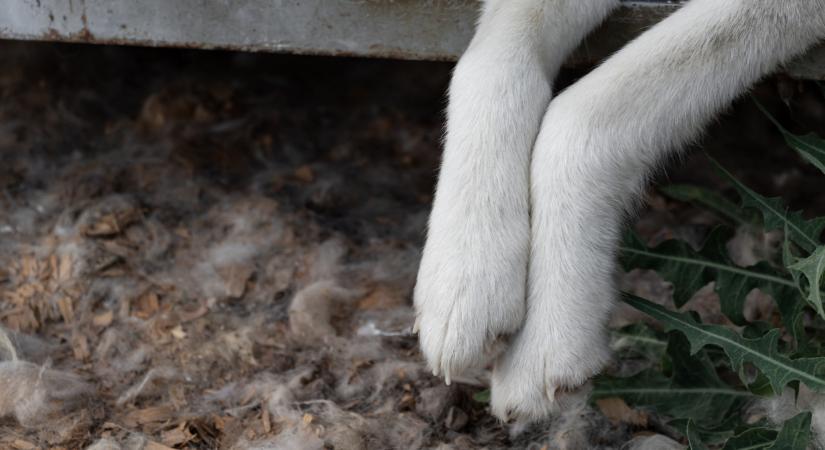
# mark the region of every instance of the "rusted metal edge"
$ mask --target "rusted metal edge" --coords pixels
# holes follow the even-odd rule
[[[218,49],[429,60],[455,60],[468,44],[473,32],[478,9],[478,0],[4,0],[0,6],[0,38],[5,39],[208,49]],[[599,61],[678,8],[678,1],[638,1],[628,1],[575,52],[568,62],[572,65],[586,65]],[[789,74],[805,78],[825,79],[825,47],[815,50],[787,67]]]

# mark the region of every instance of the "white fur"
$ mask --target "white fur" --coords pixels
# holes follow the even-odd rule
[[[529,175],[530,155],[542,117],[550,100],[552,79],[566,56],[586,33],[618,3],[614,0],[492,0],[485,4],[478,31],[469,48],[456,67],[450,90],[447,132],[442,166],[414,297],[417,310],[421,347],[433,372],[444,374],[447,380],[468,368],[481,365],[486,361],[497,337],[515,332],[523,322],[529,246]]]
[[[497,336],[518,330],[506,352],[497,360],[493,376],[492,409],[497,416],[536,420],[552,412],[556,390],[575,387],[600,370],[608,359],[605,325],[615,297],[613,278],[616,240],[625,215],[637,201],[651,169],[700,133],[705,124],[759,78],[825,37],[825,2],[818,0],[694,0],[637,39],[547,105],[550,96],[549,83],[565,53],[616,4],[610,0],[492,0],[487,3],[476,37],[457,68],[452,83],[444,159],[415,295],[423,351],[431,367],[448,375],[485,362],[485,351]],[[538,116],[547,107],[537,139]]]

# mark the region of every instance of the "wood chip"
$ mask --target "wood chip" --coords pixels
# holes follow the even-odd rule
[[[302,418],[302,423],[306,426],[310,425],[313,421],[314,420],[314,416],[308,413],[305,413]]]
[[[49,268],[52,275],[56,280],[57,276],[58,278],[59,266],[57,255],[53,254],[49,256],[48,264],[49,262]]]
[[[168,406],[157,406],[155,407],[150,407],[130,412],[126,417],[125,420],[127,426],[133,426],[151,423],[162,422],[173,418],[174,412],[172,408]]]
[[[108,310],[104,312],[93,317],[92,321],[93,325],[100,328],[104,328],[109,326],[113,321],[114,315],[114,311]]]
[[[272,428],[271,425],[271,421],[268,407],[267,406],[267,402],[263,401],[262,404],[262,413],[261,418],[263,429],[266,434],[270,433]]]
[[[178,307],[178,317],[181,323],[184,323],[192,321],[204,316],[210,311],[206,304],[199,304],[193,309],[190,307]]]
[[[623,399],[616,397],[598,399],[596,403],[603,414],[614,423],[624,423],[639,426],[647,426],[648,421],[648,417],[646,413],[630,408]]]
[[[109,237],[119,234],[127,227],[136,221],[140,218],[140,212],[136,209],[127,209],[104,215],[95,222],[86,226],[81,232],[85,235],[91,237]]]
[[[36,445],[28,441],[26,441],[22,439],[15,439],[11,444],[14,449],[25,450],[32,450],[38,448]]]
[[[217,271],[224,283],[225,291],[226,296],[233,299],[240,299],[244,294],[247,287],[247,283],[256,271],[255,266],[251,264],[236,264],[218,268]]]
[[[91,355],[89,348],[88,340],[85,335],[78,333],[72,336],[71,344],[73,352],[75,359],[82,361],[87,360]]]
[[[149,441],[143,446],[143,450],[174,450],[173,448],[153,441]]]
[[[295,170],[294,175],[296,179],[302,182],[306,183],[310,183],[315,179],[314,173],[311,167],[307,165],[303,165]]]
[[[144,320],[150,318],[158,312],[160,308],[158,295],[154,291],[150,291],[138,297],[135,303],[135,307],[132,312],[134,316]]]
[[[6,327],[12,330],[19,331],[30,331],[39,329],[40,325],[33,310],[27,306],[21,306],[0,314],[0,318],[4,320]]]
[[[174,230],[174,234],[182,238],[187,240],[191,238],[191,234],[189,230],[183,227],[179,227]]]
[[[405,305],[406,299],[398,293],[383,287],[379,287],[371,292],[365,297],[358,301],[358,308],[362,310],[386,310],[400,307]]]
[[[37,272],[37,261],[33,256],[29,255],[24,255],[20,262],[21,273],[22,277],[27,278],[32,278]]]
[[[187,443],[193,439],[194,435],[188,430],[187,422],[182,422],[180,425],[173,429],[162,432],[161,436],[163,444],[172,447]]]
[[[57,270],[55,276],[58,282],[65,282],[71,279],[73,271],[73,262],[72,258],[70,254],[61,254],[58,260],[57,266]]]
[[[15,290],[15,295],[20,303],[24,302],[31,298],[38,292],[38,288],[35,284],[27,283],[18,287],[16,291]]]
[[[65,323],[70,323],[74,322],[75,314],[74,316],[73,301],[70,297],[62,297],[57,301],[57,305],[61,315]]]
[[[404,410],[410,410],[415,408],[415,396],[410,393],[405,393],[402,397],[399,403],[399,409]]]

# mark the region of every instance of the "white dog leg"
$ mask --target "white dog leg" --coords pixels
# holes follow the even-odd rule
[[[450,88],[447,132],[442,165],[414,296],[421,347],[431,369],[447,379],[469,367],[484,365],[492,345],[497,336],[514,332],[523,323],[529,246],[529,175],[530,154],[544,113],[551,97],[551,82],[564,58],[593,27],[599,23],[618,2],[613,0],[490,0],[485,5],[476,36],[456,67]]]
[[[615,248],[625,213],[635,204],[650,171],[668,154],[698,136],[705,124],[756,80],[825,36],[825,3],[820,0],[694,0],[637,39],[554,100],[544,118],[531,163],[532,235],[528,287],[528,312],[525,324],[496,365],[493,378],[492,407],[496,416],[536,420],[550,414],[556,390],[576,386],[601,369],[608,359],[605,324],[616,294],[613,281]]]

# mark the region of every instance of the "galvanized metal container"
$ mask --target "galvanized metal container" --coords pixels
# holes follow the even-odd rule
[[[415,59],[452,60],[459,56],[471,38],[479,4],[477,0],[4,0],[0,6],[0,38],[13,39],[202,48]],[[570,60],[569,64],[589,64],[604,58],[645,29],[675,10],[679,1],[629,1],[589,38]],[[825,79],[825,48],[821,48],[793,63],[787,69],[791,74],[802,77]]]

